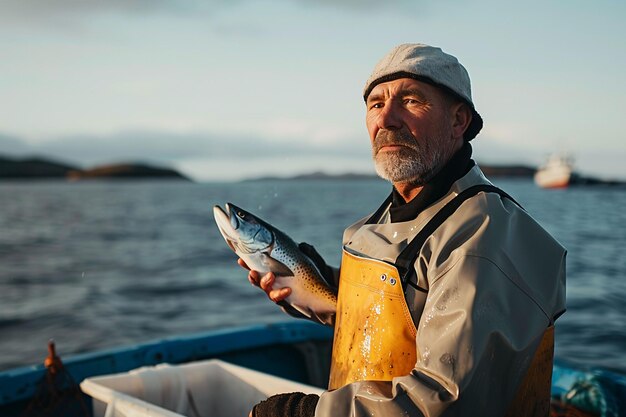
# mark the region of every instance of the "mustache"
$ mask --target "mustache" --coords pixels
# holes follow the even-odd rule
[[[417,142],[411,133],[403,129],[401,130],[384,130],[382,129],[377,132],[372,145],[374,156],[380,151],[380,149],[386,146],[397,145],[406,147],[414,150],[418,150]]]

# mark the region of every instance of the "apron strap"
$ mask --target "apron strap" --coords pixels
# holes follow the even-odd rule
[[[371,224],[378,223],[382,217],[382,216],[388,208],[391,203],[393,199],[393,192],[389,194],[389,195],[373,215],[364,223],[367,224]]]
[[[427,292],[427,290],[418,286],[417,283],[411,282],[410,278],[415,275],[414,264],[421,249],[427,238],[431,236],[441,224],[457,210],[463,202],[481,192],[492,192],[510,200],[523,209],[523,207],[508,194],[499,188],[490,184],[480,184],[467,188],[461,192],[436,213],[433,217],[418,233],[401,253],[396,260],[395,264],[399,272],[403,287],[405,291],[408,284],[417,290],[423,292]],[[378,212],[372,217],[374,218]]]

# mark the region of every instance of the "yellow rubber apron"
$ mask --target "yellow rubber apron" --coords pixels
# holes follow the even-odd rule
[[[382,261],[352,254],[344,248],[341,265],[334,339],[330,374],[329,391],[354,382],[367,380],[390,381],[395,377],[409,374],[415,366],[417,357],[416,328],[405,300],[403,287],[398,268],[402,270],[405,281],[412,267],[416,256],[424,242],[464,201],[479,192],[494,192],[515,202],[509,195],[492,185],[481,184],[466,189],[449,202],[426,224],[401,253],[396,261],[397,267]],[[546,416],[549,408],[554,340],[552,325],[546,331],[528,372],[507,412],[507,417],[520,416],[530,417]],[[391,195],[366,223],[376,223],[391,201]]]
[[[402,284],[396,267],[383,261],[357,256],[344,249],[341,264],[337,309],[329,386],[329,391],[356,381],[370,380],[389,381],[394,377],[409,374],[416,364],[416,329],[406,303]]]

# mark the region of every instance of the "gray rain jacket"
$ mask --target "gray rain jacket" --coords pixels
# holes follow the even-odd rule
[[[366,381],[352,383],[334,391],[322,394],[316,409],[316,417],[361,416],[502,416],[512,400],[546,328],[565,310],[565,249],[526,212],[513,202],[494,193],[482,192],[464,202],[425,242],[414,265],[419,286],[428,292],[422,292],[407,286],[406,299],[417,329],[416,341],[419,353],[415,367],[410,374],[394,378],[392,382]],[[388,213],[379,224],[365,224],[365,218],[350,227],[344,232],[344,245],[363,255],[394,263],[399,253],[424,225],[448,202],[466,188],[479,184],[490,184],[475,165],[466,175],[456,181],[444,197],[420,213],[416,219],[408,222],[390,223]]]

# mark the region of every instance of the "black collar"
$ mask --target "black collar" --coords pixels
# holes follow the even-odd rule
[[[452,184],[469,172],[476,163],[471,159],[472,151],[472,147],[467,141],[463,146],[435,176],[434,178],[425,185],[417,196],[407,203],[394,187],[392,193],[392,202],[390,210],[391,223],[409,221],[415,219],[419,214],[423,210],[441,198],[450,190]]]

